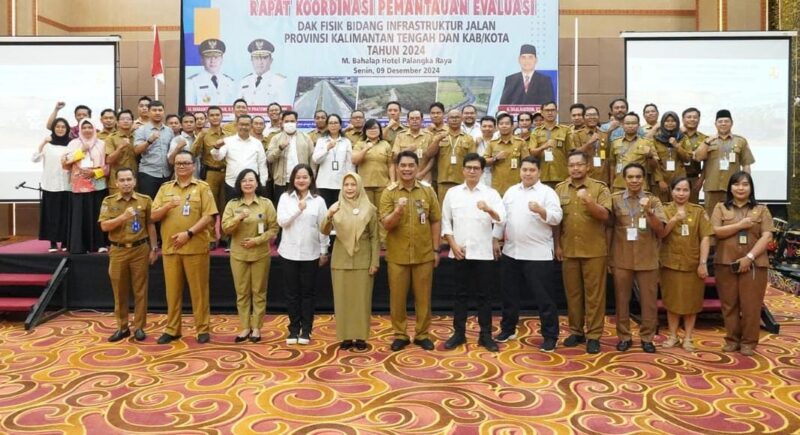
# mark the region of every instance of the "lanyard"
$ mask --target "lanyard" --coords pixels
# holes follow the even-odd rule
[[[455,144],[453,144],[452,136],[448,134],[448,141],[451,148],[451,154],[452,156],[456,156],[456,148],[458,145],[461,139],[461,135],[458,136],[456,140]]]

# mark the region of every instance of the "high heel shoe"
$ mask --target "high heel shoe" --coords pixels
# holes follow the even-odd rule
[[[239,335],[235,337],[234,342],[236,343],[240,343],[245,341],[249,339],[251,332],[250,334],[249,330],[247,334],[243,336]]]

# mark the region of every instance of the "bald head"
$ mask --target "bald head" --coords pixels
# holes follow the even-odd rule
[[[456,129],[460,130],[461,126],[461,122],[462,116],[460,110],[452,109],[447,114],[447,119],[448,127],[452,130],[456,130]]]

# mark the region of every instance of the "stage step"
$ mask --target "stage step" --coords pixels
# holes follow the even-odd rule
[[[52,274],[33,274],[11,273],[0,273],[0,287],[17,286],[21,286],[44,287],[48,285],[52,277]]]
[[[39,299],[40,298],[24,297],[0,297],[0,312],[28,312],[35,306]]]

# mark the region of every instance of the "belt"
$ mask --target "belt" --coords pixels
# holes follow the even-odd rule
[[[225,167],[222,167],[218,168],[214,167],[206,166],[206,170],[212,171],[223,172],[225,171]]]
[[[148,238],[144,238],[131,243],[124,243],[110,242],[111,245],[116,247],[127,248],[131,248],[136,247],[148,242]]]

